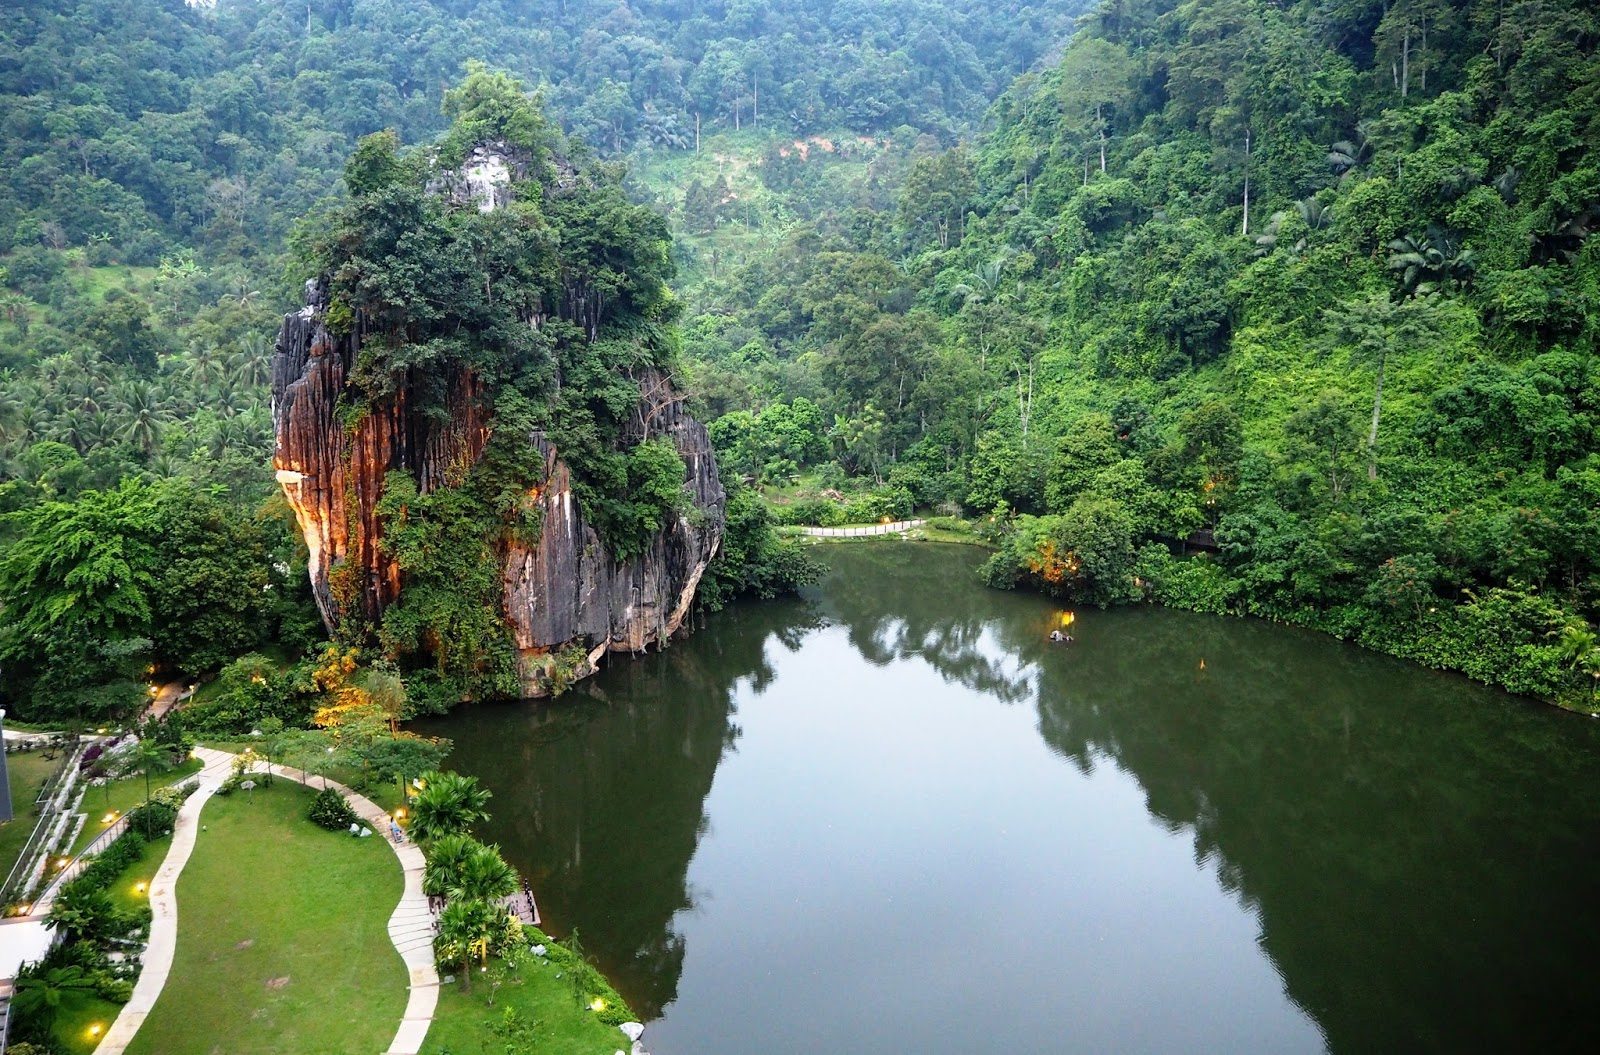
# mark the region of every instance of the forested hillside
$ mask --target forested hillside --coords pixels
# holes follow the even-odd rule
[[[734,327],[732,373],[762,378],[746,405],[717,428],[732,461],[777,483],[819,466],[820,480],[881,479],[884,509],[938,505],[992,516],[1000,550],[986,572],[994,586],[1031,585],[1096,604],[1139,599],[1295,621],[1529,693],[1588,706],[1600,669],[1592,627],[1600,581],[1600,385],[1594,360],[1600,269],[1592,228],[1600,221],[1600,79],[1595,12],[1579,0],[1270,3],[1259,0],[1104,2],[1055,68],[1022,77],[997,105],[977,143],[915,161],[892,230],[792,235],[786,256],[723,280],[716,296]],[[831,421],[832,450],[802,445],[781,424],[799,414]],[[795,503],[790,518],[836,517],[839,504]],[[1171,552],[1185,538],[1206,553],[1185,562]]]
[[[96,719],[132,705],[150,671],[204,674],[231,656],[273,643],[291,657],[321,637],[305,585],[305,554],[271,476],[270,337],[282,312],[294,306],[344,191],[339,179],[359,137],[388,128],[405,141],[428,141],[445,126],[444,94],[474,60],[523,75],[583,166],[594,156],[673,168],[672,157],[721,165],[700,142],[729,136],[759,159],[769,144],[816,137],[949,144],[973,126],[1014,76],[1065,39],[1080,2],[759,3],[421,0],[229,0],[192,6],[179,0],[20,0],[0,10],[0,509],[6,558],[0,573],[0,604],[32,621],[9,619],[0,652],[19,702]],[[742,589],[773,590],[784,581],[758,502],[733,494],[725,559],[708,575],[701,595],[715,606]],[[826,208],[810,187],[785,197],[772,227]],[[266,589],[271,605],[242,602]],[[893,197],[892,177],[875,194]]]
[[[606,163],[626,160],[628,194],[670,218],[682,337],[672,355],[733,476],[767,489],[780,518],[804,522],[929,510],[973,515],[1000,548],[988,577],[1099,604],[1138,599],[1296,621],[1542,697],[1584,705],[1595,693],[1600,484],[1595,364],[1600,113],[1596,15],[1582,0],[1109,0],[1078,25],[1079,0],[1021,3],[491,2],[222,0],[212,9],[169,0],[22,0],[0,12],[0,502],[11,534],[60,521],[86,496],[128,494],[142,536],[175,546],[184,534],[155,531],[151,504],[223,496],[220,515],[249,533],[284,605],[208,635],[238,651],[274,637],[302,649],[314,640],[297,543],[269,475],[268,342],[342,193],[337,180],[359,136],[386,128],[423,142],[443,128],[442,95],[474,58],[537,85],[552,122]],[[156,640],[105,662],[124,672],[182,651]],[[129,640],[152,641],[149,617],[134,607]],[[759,506],[736,496],[732,520],[760,520]]]

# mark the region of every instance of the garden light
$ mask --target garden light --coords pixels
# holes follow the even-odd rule
[[[92,1037],[98,1037],[103,1029],[103,1025],[96,1023],[89,1027],[88,1033]]]
[[[135,888],[137,893],[141,894],[145,893],[147,883],[142,881],[137,883]]]
[[[589,1006],[591,1010],[597,1012],[604,1010],[606,1005],[604,999],[596,997]]]

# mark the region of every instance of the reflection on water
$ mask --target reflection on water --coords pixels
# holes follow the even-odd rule
[[[492,837],[531,880],[555,929],[574,928],[650,1027],[657,1055],[749,1052],[1167,1050],[1551,1050],[1572,1047],[1596,1025],[1584,969],[1600,928],[1591,875],[1600,823],[1600,737],[1588,722],[1292,629],[1147,609],[1079,612],[1072,646],[1045,641],[1059,613],[1043,598],[982,590],[971,577],[976,556],[962,549],[884,544],[828,550],[834,574],[807,600],[737,607],[658,656],[618,662],[555,705],[480,707],[429,724],[458,743],[452,765],[481,776],[496,793]]]

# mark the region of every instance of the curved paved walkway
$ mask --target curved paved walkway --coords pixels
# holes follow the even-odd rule
[[[926,524],[925,519],[913,519],[880,524],[830,528],[826,527],[802,527],[802,534],[813,537],[864,537],[879,536],[899,533]]]
[[[131,996],[96,1051],[96,1055],[121,1055],[152,1009],[170,973],[176,951],[177,931],[176,880],[193,851],[201,809],[232,772],[233,754],[202,748],[195,750],[205,765],[199,777],[200,787],[180,809],[170,851],[151,884],[150,899],[153,917],[142,969]],[[409,996],[403,1019],[385,1055],[418,1055],[437,1006],[440,982],[432,951],[432,919],[422,887],[424,856],[415,843],[390,844],[401,863],[404,879],[403,893],[388,925],[389,936],[409,971]],[[327,784],[342,793],[358,816],[373,828],[377,837],[388,841],[388,815],[373,802],[331,779]],[[273,764],[272,773],[312,787],[305,772]]]

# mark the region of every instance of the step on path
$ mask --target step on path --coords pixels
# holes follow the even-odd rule
[[[176,880],[193,851],[201,809],[232,772],[233,754],[199,747],[195,753],[203,762],[199,788],[185,803],[179,813],[171,847],[149,890],[153,917],[149,943],[144,955],[144,966],[129,999],[94,1055],[121,1055],[153,1007],[169,975],[176,950],[177,928]],[[407,967],[409,996],[401,1022],[384,1055],[419,1055],[437,1006],[440,980],[434,963],[432,921],[422,884],[424,857],[420,848],[410,841],[398,844],[389,840],[389,816],[375,803],[334,780],[325,783],[341,793],[359,818],[390,844],[400,861],[404,880],[402,896],[388,923],[388,936]],[[271,773],[312,787],[305,771],[272,764]]]

